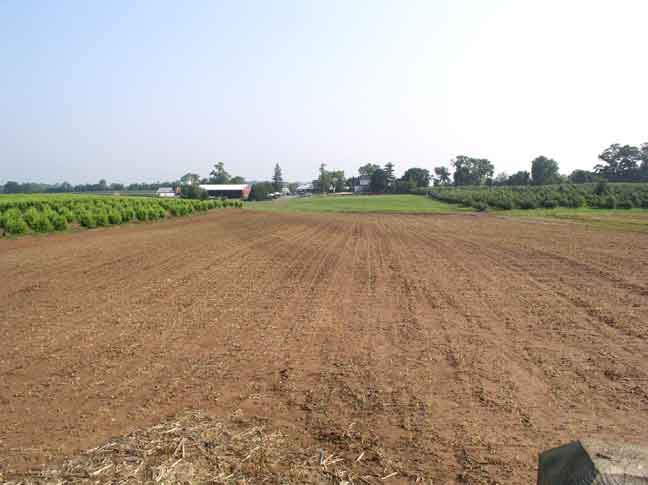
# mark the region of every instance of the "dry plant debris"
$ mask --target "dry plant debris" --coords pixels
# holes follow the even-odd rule
[[[268,430],[264,424],[253,424],[236,418],[221,420],[202,412],[189,412],[167,420],[156,426],[117,438],[42,470],[0,478],[6,485],[73,484],[133,484],[137,483],[158,484],[236,484],[279,483],[288,485],[308,483],[346,485],[384,483],[399,474],[395,471],[383,476],[373,475],[359,476],[344,469],[344,458],[328,453],[324,450],[299,448],[287,441],[281,432]],[[355,461],[360,462],[365,455],[364,451]]]

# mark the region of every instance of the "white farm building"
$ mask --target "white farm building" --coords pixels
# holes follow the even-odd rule
[[[174,197],[177,195],[172,187],[159,187],[157,191],[157,196],[160,197]]]

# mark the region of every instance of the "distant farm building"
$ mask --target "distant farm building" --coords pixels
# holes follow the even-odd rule
[[[353,191],[357,193],[368,192],[369,192],[370,188],[371,178],[367,176],[362,176],[357,179],[357,184],[353,186]]]
[[[247,184],[205,184],[199,186],[205,190],[210,198],[219,198],[238,199],[247,200],[251,191],[251,186]]]
[[[159,187],[156,192],[158,197],[174,197],[177,195],[172,187]]]

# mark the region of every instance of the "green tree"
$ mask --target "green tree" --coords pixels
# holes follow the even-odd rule
[[[181,177],[180,181],[182,185],[198,185],[199,183],[200,178],[198,174],[191,173],[187,173]]]
[[[579,169],[575,169],[568,177],[568,181],[575,184],[590,183],[596,181],[596,175],[590,171]]]
[[[230,174],[225,170],[223,162],[218,162],[214,164],[214,167],[210,173],[210,183],[215,184],[227,184],[230,180]]]
[[[250,194],[250,200],[261,201],[266,200],[270,198],[269,194],[274,192],[274,187],[272,182],[260,182],[253,184]]]
[[[494,170],[494,166],[492,162],[487,159],[481,159],[460,155],[453,160],[452,164],[455,169],[454,176],[454,183],[459,186],[466,185],[483,185],[493,176]]]
[[[4,193],[9,194],[19,193],[21,188],[19,183],[14,181],[9,181],[5,183],[4,188]]]
[[[274,170],[273,179],[272,179],[274,187],[275,192],[280,192],[283,187],[283,182],[282,171],[278,163],[275,164]]]
[[[374,171],[380,169],[380,166],[375,164],[369,163],[368,163],[358,168],[358,173],[362,176],[371,177]]]
[[[370,192],[377,193],[384,193],[388,186],[387,174],[385,170],[378,168],[372,172],[370,182]]]
[[[531,181],[531,174],[527,171],[518,171],[509,177],[508,182],[507,180],[507,185],[518,186],[525,186],[530,185]]]
[[[245,182],[245,178],[241,176],[235,176],[231,178],[230,179],[228,183],[233,184],[244,184]]]
[[[603,163],[599,164],[594,167],[595,172],[610,181],[636,181],[641,179],[639,164],[645,165],[648,154],[648,149],[644,144],[641,149],[635,146],[627,145],[613,144],[602,152],[598,157]]]
[[[394,184],[393,191],[395,193],[407,193],[411,192],[416,189],[416,184],[414,180],[403,180],[402,178],[397,180]]]
[[[180,193],[183,198],[196,199],[207,199],[208,195],[207,191],[203,189],[197,184],[188,184],[180,186]]]
[[[641,148],[641,157],[642,161],[640,167],[641,177],[643,181],[648,181],[648,143],[644,143]]]
[[[319,170],[319,175],[318,180],[314,181],[314,185],[320,193],[328,193],[331,189],[332,181],[332,177],[330,172],[326,170],[326,163],[321,163]]]
[[[435,176],[436,174],[435,184],[440,185],[448,185],[451,180],[449,171],[447,167],[442,166],[440,167],[435,167],[434,170]]]
[[[385,165],[384,170],[386,178],[387,184],[386,191],[392,192],[394,187],[395,179],[396,181],[395,175],[394,164],[391,162],[387,162]]]
[[[408,169],[400,179],[404,181],[409,181],[414,183],[414,187],[418,188],[423,187],[428,187],[430,183],[431,176],[428,170],[416,167]]]
[[[346,178],[343,170],[338,170],[330,171],[326,170],[326,164],[322,163],[320,166],[318,179],[313,181],[313,190],[316,192],[326,193],[331,191],[338,192],[345,190],[346,186]]]
[[[531,173],[533,185],[544,185],[560,183],[561,180],[559,172],[559,164],[554,160],[543,156],[539,156],[532,161]]]
[[[330,172],[331,182],[332,187],[334,192],[341,192],[345,190],[346,186],[346,180],[345,175],[343,170],[335,170]]]

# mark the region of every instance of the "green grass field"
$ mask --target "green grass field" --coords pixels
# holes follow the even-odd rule
[[[317,196],[260,202],[252,202],[245,205],[248,209],[285,212],[326,212],[349,213],[421,213],[442,214],[474,212],[473,208],[452,204],[448,204],[422,195],[401,194],[397,195],[347,196]],[[516,210],[489,210],[489,214],[500,216],[566,220],[582,223],[600,229],[648,232],[648,209],[603,209],[581,208],[576,209],[564,208],[550,209]]]
[[[332,195],[322,196],[318,195],[310,197],[283,199],[271,201],[253,202],[246,205],[247,208],[259,210],[299,212],[335,212],[358,213],[447,213],[470,212],[474,209],[461,207],[444,203],[424,196],[407,194],[399,194],[397,195],[356,195],[336,196]]]

